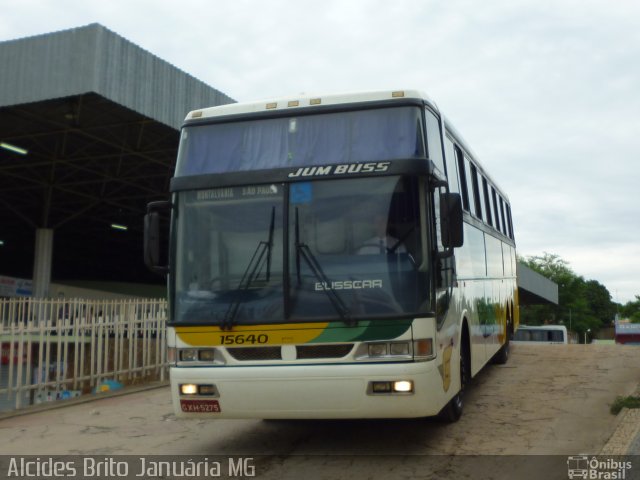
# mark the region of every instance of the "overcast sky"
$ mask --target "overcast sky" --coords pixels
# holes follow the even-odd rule
[[[566,259],[577,274],[604,283],[615,301],[625,302],[640,294],[640,30],[640,1],[634,0],[435,0],[172,0],[0,0],[0,41],[65,29],[97,22],[237,100],[246,101],[301,92],[316,93],[379,89],[415,88],[427,92],[461,132],[489,172],[511,199],[518,252],[523,256],[555,253]]]

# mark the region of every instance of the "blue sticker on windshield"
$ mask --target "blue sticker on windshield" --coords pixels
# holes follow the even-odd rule
[[[290,200],[291,204],[297,204],[310,203],[312,200],[312,184],[309,182],[305,182],[303,183],[295,183],[291,184],[290,189]]]

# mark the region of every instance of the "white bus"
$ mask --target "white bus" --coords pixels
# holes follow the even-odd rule
[[[517,342],[528,343],[559,344],[568,344],[568,336],[566,327],[562,325],[548,325],[536,326],[520,325],[518,330],[512,339]]]
[[[462,414],[464,384],[492,359],[503,362],[508,358],[510,337],[518,323],[515,247],[510,205],[507,198],[433,102],[421,92],[406,90],[323,96],[296,96],[260,102],[232,104],[189,112],[183,125],[170,202],[151,203],[145,221],[145,262],[158,273],[168,273],[170,312],[168,346],[173,403],[178,416],[222,418],[372,418],[441,416],[453,422]],[[164,208],[172,211],[168,266],[159,261],[159,219]]]

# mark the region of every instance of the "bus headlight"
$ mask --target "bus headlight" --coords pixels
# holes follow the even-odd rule
[[[401,380],[403,381],[397,381],[393,382],[393,391],[399,393],[408,393],[413,392],[413,382],[411,381]]]
[[[194,395],[198,393],[198,389],[197,385],[193,384],[181,384],[180,387],[180,394],[183,395]]]
[[[412,341],[396,341],[394,342],[380,342],[364,343],[359,346],[355,354],[355,358],[359,360],[412,360]]]
[[[367,394],[376,396],[381,395],[412,395],[414,392],[414,384],[412,380],[395,380],[391,381],[370,381],[367,388]]]
[[[387,344],[385,343],[373,343],[368,345],[368,355],[371,357],[379,357],[387,355]]]
[[[196,349],[180,349],[179,352],[179,360],[183,362],[194,362],[198,360],[198,350]]]
[[[436,355],[434,350],[432,337],[410,341],[377,342],[367,343],[365,342],[359,345],[354,355],[356,360],[367,361],[409,361],[413,360],[418,361],[424,361],[434,359]]]
[[[219,349],[213,348],[185,348],[181,349],[177,349],[177,366],[187,366],[192,363],[199,364],[215,364],[217,365],[226,363],[225,359]]]
[[[373,394],[381,394],[390,393],[391,391],[391,382],[372,382],[371,385],[371,390]]]
[[[214,349],[200,349],[198,352],[198,360],[204,362],[213,362],[215,359],[216,354],[216,350]]]
[[[179,392],[181,396],[196,396],[194,395],[204,396],[219,397],[219,393],[217,387],[212,384],[179,384]]]
[[[198,386],[198,394],[204,396],[213,396],[218,397],[219,395],[218,391],[215,385],[211,384],[203,384]]]
[[[390,355],[409,355],[410,353],[410,346],[409,342],[395,342],[390,344]]]

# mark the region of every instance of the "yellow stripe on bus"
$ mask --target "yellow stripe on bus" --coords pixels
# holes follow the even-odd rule
[[[249,325],[239,326],[234,326],[233,330],[224,330],[216,326],[205,326],[175,327],[177,337],[183,342],[189,345],[198,347],[207,346],[255,346],[275,344],[279,345],[286,344],[300,344],[309,342],[320,335],[330,323],[323,322],[321,323],[307,323],[284,325],[265,325],[253,326]]]

